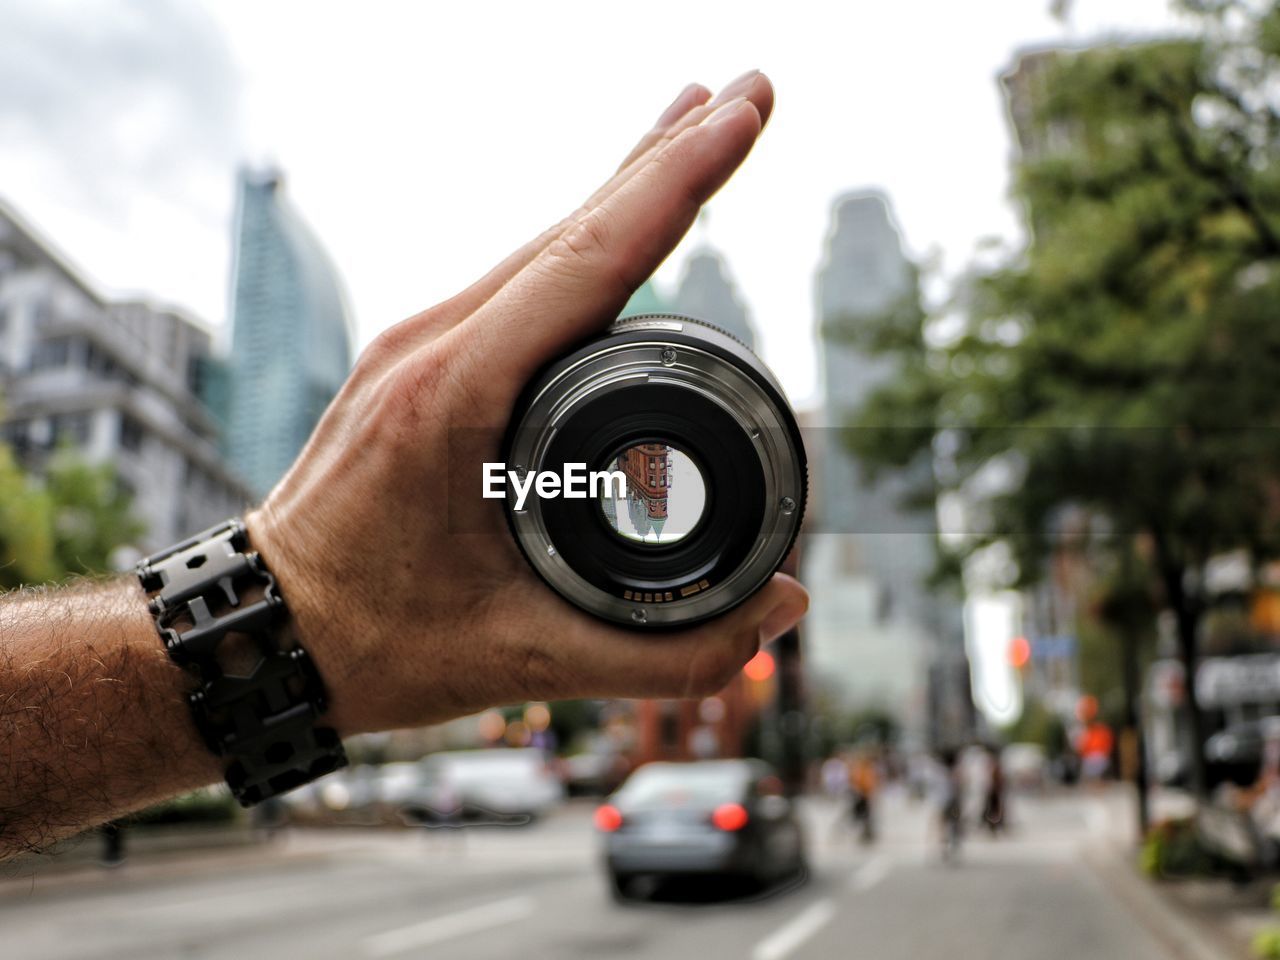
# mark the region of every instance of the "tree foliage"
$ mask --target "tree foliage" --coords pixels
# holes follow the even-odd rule
[[[69,576],[111,571],[111,555],[117,547],[134,541],[145,529],[132,513],[129,499],[118,483],[110,465],[89,465],[66,450],[53,455],[44,474],[38,477],[23,471],[9,447],[0,444],[0,590],[63,579]]]
[[[1280,170],[1280,121],[1271,98],[1280,77],[1280,13],[1243,2],[1185,3],[1202,20],[1200,36],[1059,53],[1022,90],[1032,108],[1020,117],[1023,150],[1015,170],[1014,195],[1025,212],[1032,243],[965,277],[952,306],[963,318],[963,329],[924,359],[905,358],[900,379],[871,397],[850,436],[858,455],[878,469],[897,468],[932,447],[944,485],[965,494],[975,532],[963,548],[971,551],[997,540],[1012,546],[1021,582],[1036,581],[1069,512],[1088,515],[1113,542],[1140,543],[1166,604],[1175,612],[1188,665],[1204,604],[1202,571],[1211,556],[1241,548],[1258,561],[1280,555]]]

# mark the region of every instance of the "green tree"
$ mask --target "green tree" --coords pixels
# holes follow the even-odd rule
[[[878,469],[903,467],[929,448],[939,451],[943,485],[966,492],[976,533],[963,548],[969,552],[999,540],[1012,548],[1022,583],[1036,581],[1068,509],[1095,518],[1088,535],[1126,555],[1142,543],[1154,583],[1174,617],[1192,703],[1198,635],[1206,606],[1204,564],[1222,551],[1244,549],[1257,561],[1276,556],[1280,537],[1280,448],[1275,432],[1280,412],[1280,226],[1275,215],[1280,194],[1280,118],[1269,98],[1280,76],[1280,12],[1235,2],[1183,4],[1202,17],[1202,36],[1151,43],[1107,46],[1056,55],[1034,85],[1013,189],[1027,214],[1034,242],[965,279],[955,300],[965,321],[943,348],[924,352],[901,321],[868,335],[903,357],[901,377],[870,399],[849,438],[857,454]],[[1193,782],[1203,787],[1203,759],[1193,751]],[[1199,711],[1193,710],[1193,737],[1204,741]]]
[[[54,556],[53,513],[50,498],[18,465],[9,446],[0,445],[0,590],[11,589],[25,583],[40,583],[56,578],[59,573]]]
[[[89,574],[110,571],[112,552],[122,545],[134,542],[144,533],[145,527],[132,512],[130,497],[118,481],[115,470],[108,464],[91,465],[76,456],[63,453],[53,459],[45,479],[45,489],[53,505],[53,534],[54,556],[59,570],[69,574]]]
[[[43,477],[23,472],[9,447],[0,444],[0,590],[63,579],[68,576],[108,572],[111,568],[111,554],[117,547],[135,541],[145,529],[132,513],[129,497],[122,490],[110,465],[88,465],[70,451],[60,451],[51,458]]]

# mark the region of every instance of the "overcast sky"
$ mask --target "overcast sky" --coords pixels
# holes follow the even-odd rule
[[[143,293],[184,307],[216,327],[225,322],[234,172],[237,163],[273,161],[285,169],[290,195],[339,265],[355,312],[360,347],[388,324],[454,293],[523,241],[577,205],[689,79],[715,87],[750,67],[765,69],[777,87],[777,108],[767,133],[740,174],[711,202],[709,220],[692,235],[722,249],[763,338],[763,351],[797,402],[811,402],[815,391],[812,290],[833,197],[873,185],[889,193],[910,252],[958,272],[983,237],[1017,238],[1017,219],[1006,199],[1009,139],[996,79],[1021,46],[1155,32],[1170,25],[1165,0],[1077,0],[1065,25],[1050,17],[1048,0],[731,3],[289,3],[267,0],[215,3],[6,0],[0,7],[0,192],[108,293]],[[687,245],[659,270],[659,285],[673,286]]]

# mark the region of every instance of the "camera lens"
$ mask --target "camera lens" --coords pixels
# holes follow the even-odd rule
[[[506,507],[513,535],[532,568],[558,593],[581,608],[608,621],[636,628],[681,628],[716,616],[739,604],[766,583],[788,554],[802,521],[808,469],[797,423],[774,376],[748,348],[718,328],[689,317],[646,315],[617,321],[604,335],[583,344],[536,375],[518,400],[505,441],[505,463],[516,477],[527,478],[523,499],[508,485]],[[544,486],[547,473],[559,479]]]

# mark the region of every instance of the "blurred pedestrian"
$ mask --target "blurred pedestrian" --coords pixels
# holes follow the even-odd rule
[[[125,857],[125,823],[117,819],[102,826],[101,831],[103,843],[102,865],[110,867],[115,867],[123,864]]]
[[[849,776],[847,764],[839,754],[834,753],[823,762],[821,769],[821,778],[823,790],[826,795],[842,801],[849,791]]]
[[[1000,748],[992,745],[989,749],[988,781],[985,792],[982,813],[982,821],[993,836],[1006,828],[1005,777],[1002,765]]]
[[[1081,772],[1086,781],[1095,782],[1104,778],[1110,769],[1115,740],[1112,730],[1106,723],[1094,720],[1087,725],[1078,738],[1078,752],[1081,758]]]
[[[863,750],[855,755],[849,767],[849,784],[851,792],[851,809],[854,823],[859,829],[859,836],[862,843],[867,844],[875,840],[874,804],[879,785],[879,777],[874,758],[869,751]]]
[[[958,857],[963,830],[964,784],[962,768],[958,751],[942,751],[939,757],[942,774],[938,808],[939,812],[938,822],[942,846],[942,855],[944,862],[952,862]]]

